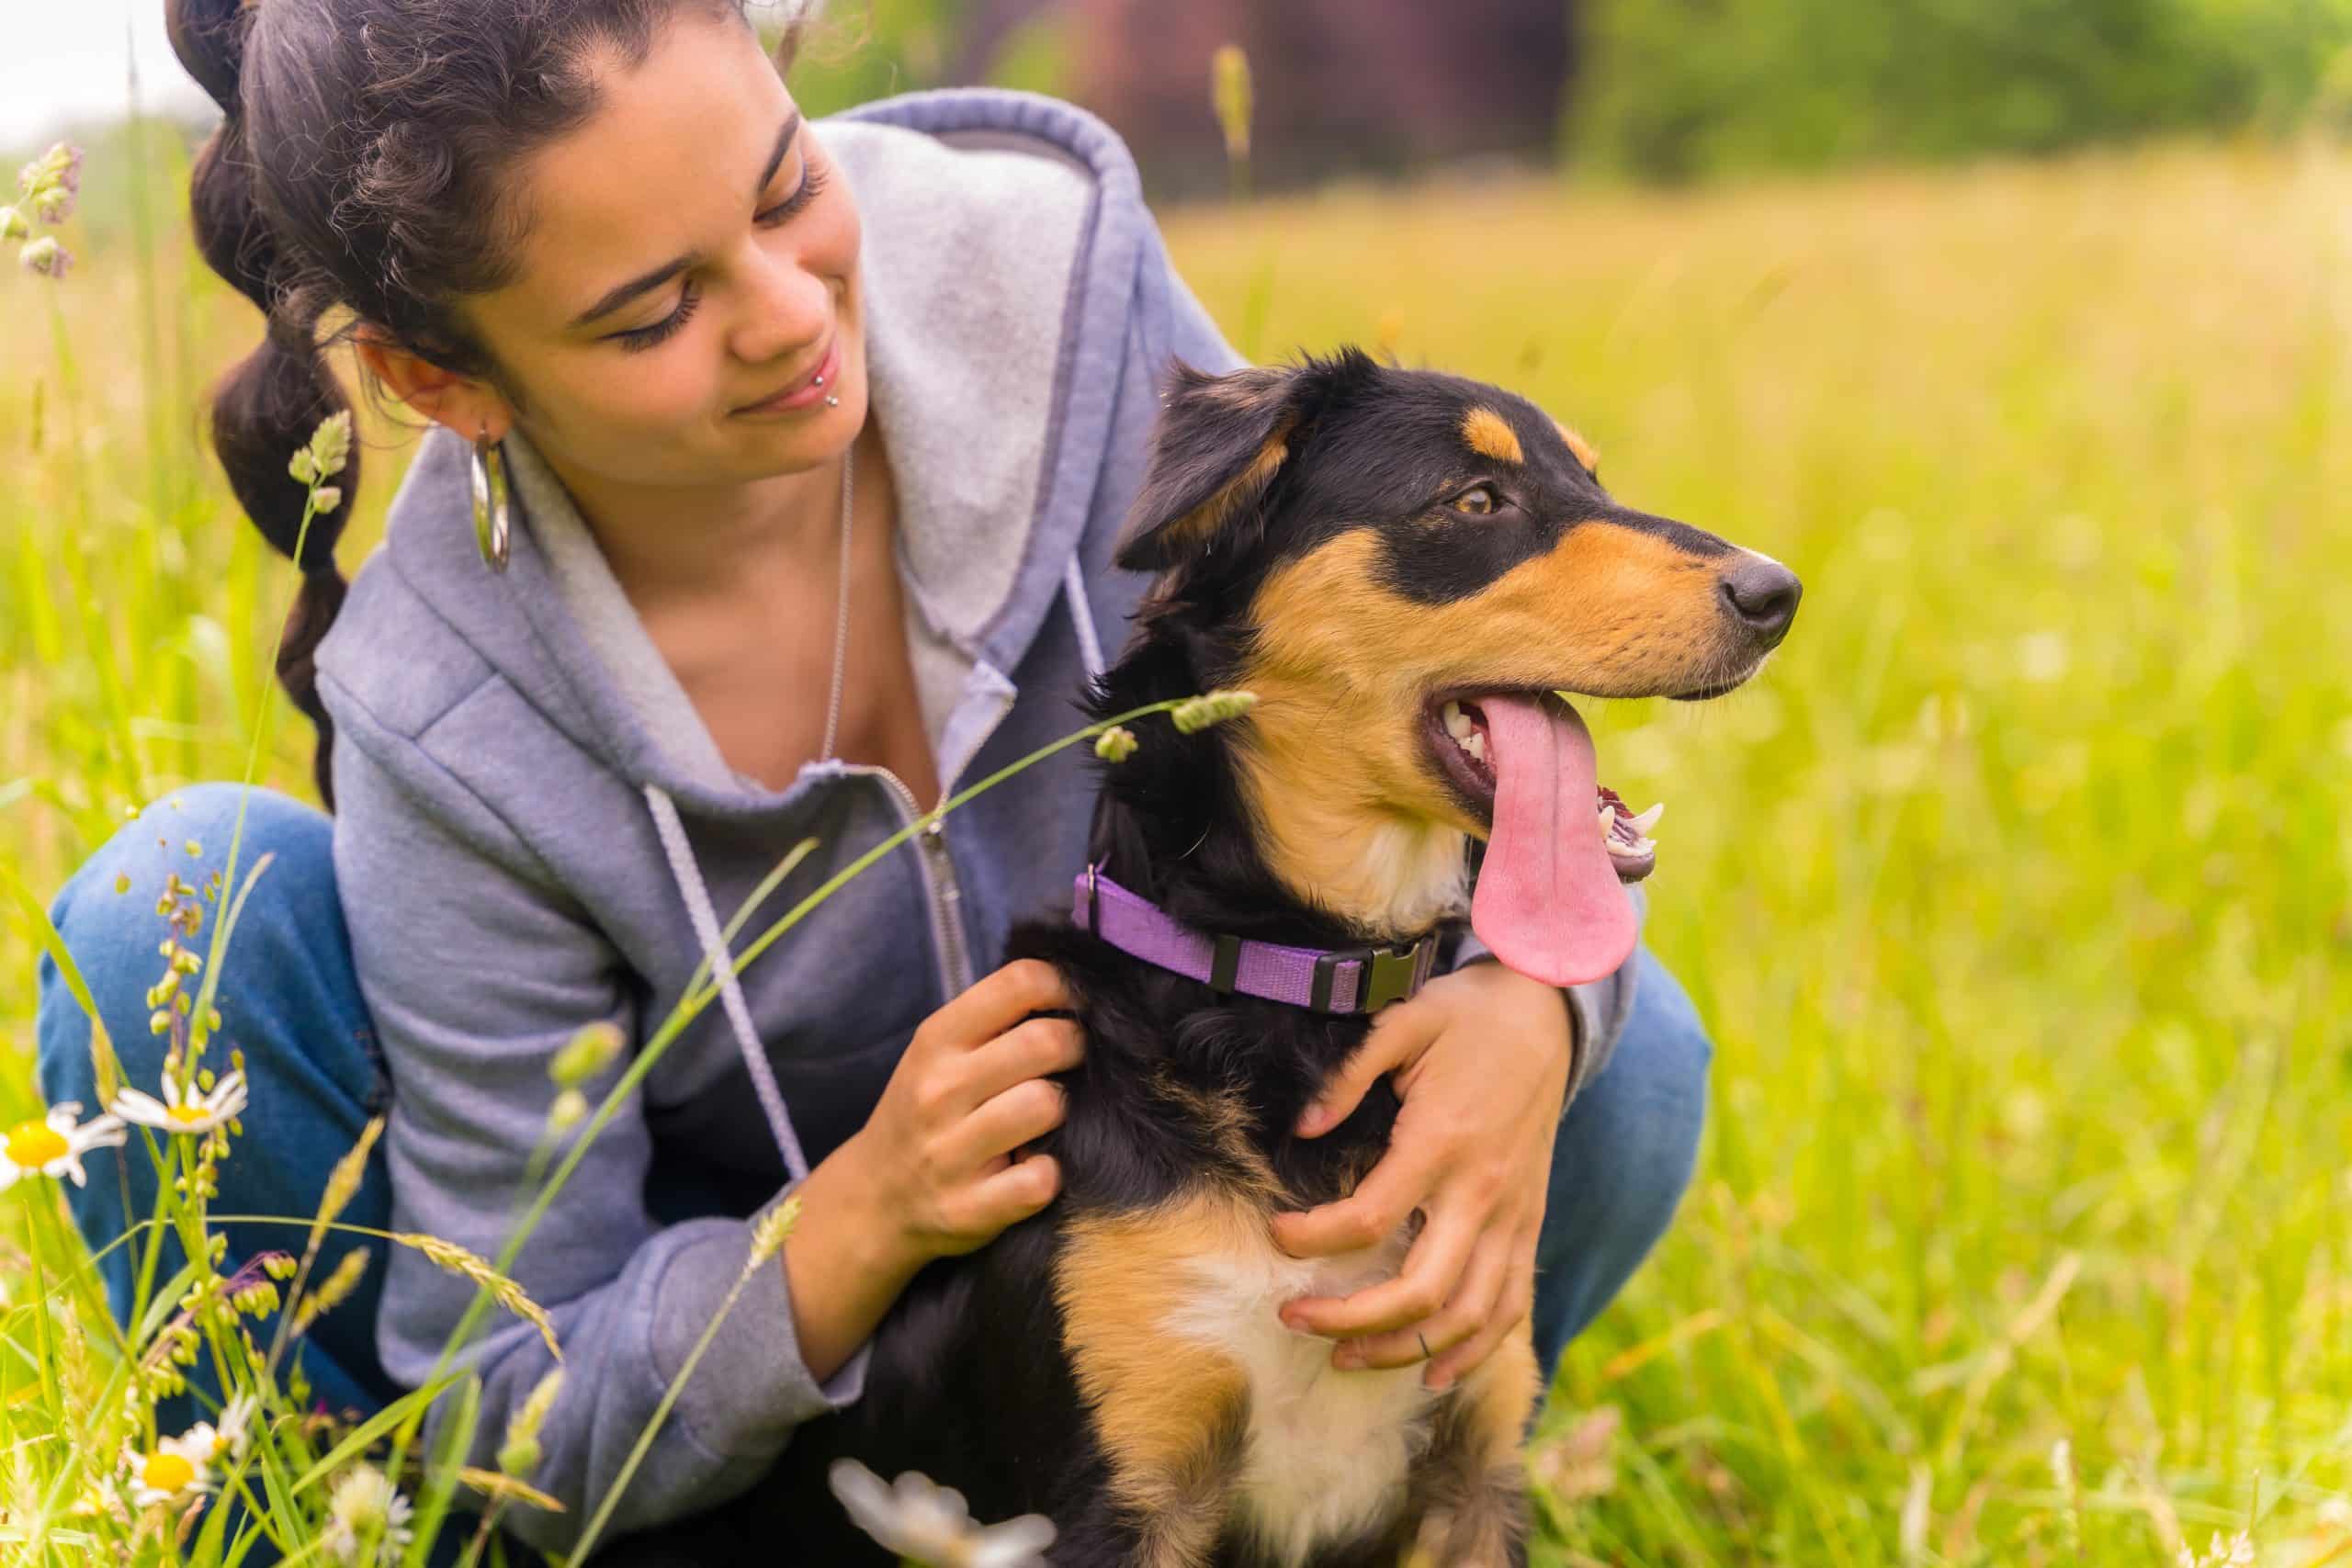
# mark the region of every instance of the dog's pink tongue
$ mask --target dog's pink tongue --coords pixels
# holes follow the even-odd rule
[[[1630,956],[1637,937],[1637,921],[1606,849],[1600,826],[1596,755],[1581,716],[1559,703],[1489,694],[1477,701],[1486,719],[1487,759],[1498,779],[1492,829],[1473,900],[1473,930],[1508,967],[1555,986],[1579,984],[1612,974]]]

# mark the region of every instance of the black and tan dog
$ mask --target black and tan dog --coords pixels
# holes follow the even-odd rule
[[[1406,949],[1464,915],[1501,961],[1559,985],[1613,972],[1636,940],[1625,883],[1652,863],[1645,827],[1598,784],[1589,734],[1555,693],[1713,697],[1747,680],[1788,630],[1800,589],[1788,570],[1710,534],[1619,506],[1600,486],[1583,442],[1522,399],[1456,377],[1385,367],[1350,351],[1295,367],[1175,378],[1122,564],[1161,574],[1130,647],[1092,696],[1098,716],[1215,688],[1247,688],[1259,701],[1244,718],[1190,737],[1143,725],[1139,753],[1105,772],[1096,827],[1102,874],[1192,931],[1322,950]],[[974,1256],[933,1265],[877,1335],[861,1404],[797,1438],[786,1471],[814,1478],[825,1452],[853,1455],[886,1476],[914,1468],[963,1491],[982,1520],[1042,1511],[1058,1525],[1058,1565],[1390,1565],[1413,1546],[1443,1565],[1523,1562],[1521,1438],[1539,1389],[1524,1331],[1454,1389],[1425,1393],[1419,1371],[1333,1372],[1328,1342],[1284,1329],[1277,1308],[1301,1294],[1340,1294],[1396,1271],[1405,1235],[1351,1258],[1295,1260],[1274,1248],[1268,1216],[1343,1196],[1383,1153],[1398,1102],[1384,1085],[1339,1130],[1309,1141],[1290,1133],[1311,1096],[1369,1029],[1369,1019],[1255,998],[1139,961],[1072,923],[1019,931],[1012,953],[1057,964],[1080,998],[1088,1056],[1069,1076],[1067,1123],[1044,1142],[1065,1176],[1060,1201]],[[818,1495],[746,1500],[769,1519],[762,1562],[853,1562],[870,1557],[833,1508]],[[1472,899],[1468,848],[1487,841]]]

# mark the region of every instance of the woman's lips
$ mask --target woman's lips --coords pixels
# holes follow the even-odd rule
[[[839,340],[837,333],[827,344],[823,356],[814,371],[770,398],[737,410],[739,415],[752,415],[795,411],[817,405],[838,380],[840,355]]]

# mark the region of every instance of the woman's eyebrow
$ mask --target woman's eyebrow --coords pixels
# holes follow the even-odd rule
[[[698,258],[690,253],[673,258],[613,288],[569,323],[570,330],[578,330],[609,315],[689,269]],[[797,108],[785,121],[769,159],[753,188],[754,202],[774,178],[788,153],[803,120]]]

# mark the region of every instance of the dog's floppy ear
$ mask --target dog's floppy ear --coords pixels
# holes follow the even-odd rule
[[[1250,367],[1220,377],[1209,375],[1179,362],[1174,366],[1146,477],[1128,517],[1118,565],[1132,571],[1166,571],[1211,551],[1234,526],[1250,519],[1285,460],[1300,421],[1302,395],[1311,370],[1282,367]]]

